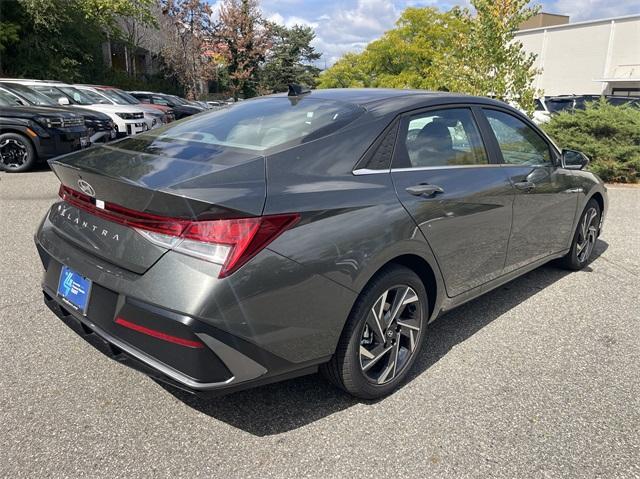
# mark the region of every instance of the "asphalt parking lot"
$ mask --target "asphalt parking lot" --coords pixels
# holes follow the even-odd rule
[[[640,187],[610,187],[610,209],[603,235],[596,247],[597,258],[586,270],[571,274],[549,265],[539,269],[438,319],[432,326],[412,380],[394,395],[375,403],[359,402],[337,391],[316,375],[205,401],[167,390],[148,378],[109,359],[77,337],[44,306],[39,287],[41,266],[31,239],[37,224],[57,195],[57,180],[49,170],[31,173],[0,176],[0,477],[11,477],[409,477],[640,477]]]

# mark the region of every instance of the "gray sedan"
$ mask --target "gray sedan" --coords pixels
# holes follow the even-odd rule
[[[45,271],[43,283],[45,302],[60,319],[108,355],[172,385],[193,392],[226,392],[321,370],[334,383],[357,397],[376,398],[390,393],[406,379],[435,317],[554,259],[574,271],[588,264],[607,209],[606,189],[599,178],[583,169],[589,161],[581,152],[560,149],[520,112],[496,100],[422,91],[362,89],[304,91],[293,84],[288,93],[249,100],[105,146],[74,153],[50,164],[61,182],[60,201],[51,207],[35,237]]]

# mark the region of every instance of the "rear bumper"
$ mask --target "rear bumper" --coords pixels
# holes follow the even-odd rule
[[[91,319],[74,311],[59,301],[54,292],[44,286],[44,302],[54,314],[76,333],[97,349],[111,358],[158,380],[192,393],[221,390],[232,391],[242,384],[254,385],[248,381],[256,380],[268,373],[266,368],[212,336],[210,332],[200,331],[197,335],[208,347],[213,347],[226,361],[225,363],[218,357],[214,357],[211,350],[207,349],[204,353],[210,356],[209,361],[203,375],[217,380],[201,380],[167,364],[167,360],[160,355],[154,356],[142,350],[140,345],[134,345],[107,331]],[[300,371],[300,373],[315,372],[315,368],[308,371]],[[200,325],[193,325],[198,330]]]
[[[221,394],[302,375],[316,372],[318,365],[329,360],[330,355],[314,355],[300,361],[289,360],[273,352],[270,343],[261,344],[257,337],[245,338],[229,332],[234,329],[215,326],[208,320],[177,312],[166,307],[144,302],[112,289],[113,285],[90,273],[82,265],[87,255],[76,249],[75,259],[69,256],[70,250],[61,251],[55,247],[56,255],[51,254],[36,237],[36,245],[45,270],[42,285],[45,303],[63,322],[84,339],[106,355],[151,377],[192,393]],[[56,293],[63,262],[89,276],[93,282],[86,316],[66,304]],[[167,342],[124,327],[115,321],[119,318],[125,318],[142,326],[185,339],[201,342],[203,347],[195,349]],[[252,322],[243,324],[256,332],[263,318],[257,317]],[[101,263],[102,278],[111,272]],[[236,323],[228,313],[225,324]],[[282,333],[273,330],[266,338],[271,338]],[[290,351],[297,341],[288,340]],[[119,282],[125,282],[124,278],[117,274]],[[50,236],[45,243],[51,247]],[[307,344],[306,351],[314,348]],[[123,286],[124,291],[133,287]]]

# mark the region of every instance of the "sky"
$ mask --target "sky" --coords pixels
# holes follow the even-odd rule
[[[468,0],[451,1],[447,0],[261,0],[260,5],[266,19],[288,26],[303,24],[312,26],[317,34],[313,44],[323,55],[318,66],[331,65],[346,52],[357,52],[362,50],[367,43],[379,37],[387,30],[391,29],[402,11],[409,6],[436,6],[445,11],[455,5],[469,6]],[[613,17],[640,13],[640,0],[542,0],[541,5],[544,12],[569,15],[571,22]],[[219,1],[210,0],[215,11]]]

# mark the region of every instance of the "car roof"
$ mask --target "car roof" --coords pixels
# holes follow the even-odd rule
[[[1,81],[8,83],[14,83],[26,85],[36,85],[58,87],[62,86],[65,87],[73,87],[73,85],[55,81],[27,80],[29,79],[5,79],[1,79]]]
[[[351,103],[363,106],[367,104],[384,100],[392,100],[400,97],[413,96],[432,97],[448,95],[448,92],[438,92],[423,90],[395,89],[386,88],[338,88],[334,89],[320,89],[310,90],[308,94],[312,98],[340,101]],[[271,95],[274,96],[287,96],[287,93]]]
[[[513,111],[519,111],[501,101],[486,97],[472,96],[459,93],[419,90],[397,89],[359,88],[348,89],[323,89],[311,90],[300,97],[312,98],[343,102],[358,105],[376,116],[391,114],[396,114],[401,111],[405,111],[433,106],[445,106],[449,104],[468,104],[491,105],[509,109]],[[269,96],[273,97],[288,97],[287,93],[282,93]]]

